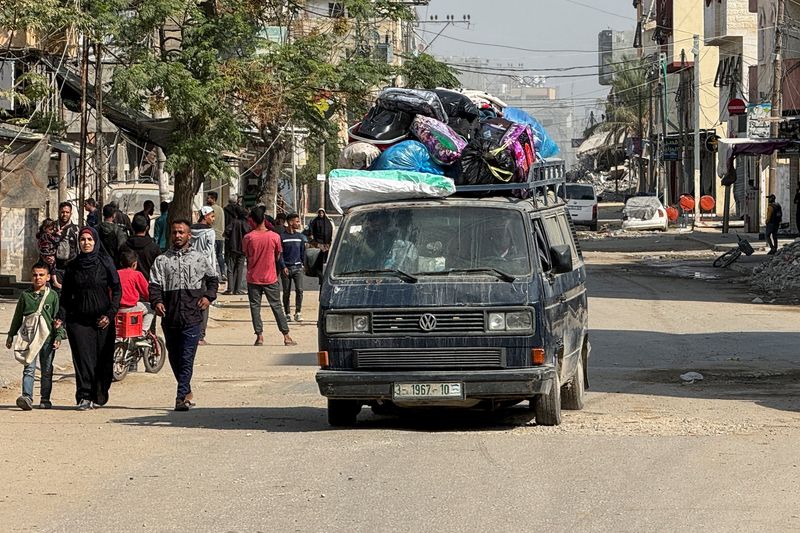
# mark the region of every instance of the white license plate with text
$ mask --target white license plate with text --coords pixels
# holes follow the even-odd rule
[[[463,383],[393,383],[393,399],[445,398],[463,398]]]

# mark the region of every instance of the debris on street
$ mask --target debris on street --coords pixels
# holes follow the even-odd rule
[[[698,372],[691,371],[693,372],[688,372],[680,375],[680,379],[686,384],[691,384],[697,381],[701,381],[704,379],[703,375]]]
[[[752,287],[761,291],[772,294],[800,290],[800,239],[784,246],[778,250],[776,254],[755,268],[750,278],[750,283]]]

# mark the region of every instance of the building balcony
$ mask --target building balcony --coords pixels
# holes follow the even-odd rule
[[[0,29],[0,48],[20,51],[29,50],[37,50],[59,54],[63,53],[65,45],[67,49],[66,53],[68,57],[76,57],[78,46],[78,36],[76,31],[69,30],[50,35],[46,38],[42,38],[38,31],[26,30],[22,30],[12,31]]]

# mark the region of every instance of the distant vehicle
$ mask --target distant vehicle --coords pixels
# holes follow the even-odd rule
[[[154,204],[154,212],[151,218],[151,232],[155,220],[160,214],[160,199],[159,188],[157,184],[149,183],[128,182],[110,183],[107,195],[107,202],[116,202],[120,210],[132,218],[137,213],[143,209],[143,205],[146,200],[151,200]],[[205,203],[205,196],[201,188],[200,192],[194,196],[192,204],[192,211],[197,212]],[[167,201],[172,201],[174,187],[170,186]]]
[[[666,231],[668,228],[668,220],[666,209],[659,199],[655,196],[635,196],[629,198],[626,202],[622,212],[623,216],[622,227],[623,230],[657,230]]]
[[[559,190],[559,195],[567,201],[568,210],[572,219],[575,224],[589,226],[591,231],[597,231],[598,227],[598,200],[593,186],[588,184],[567,183],[563,188]]]

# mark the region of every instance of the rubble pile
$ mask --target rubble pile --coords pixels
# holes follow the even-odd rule
[[[750,283],[753,288],[769,293],[777,293],[800,290],[800,241],[796,241],[779,249],[777,253],[768,260],[755,268],[750,278]]]
[[[597,196],[602,196],[605,201],[622,201],[628,195],[635,191],[638,185],[634,176],[625,168],[620,167],[612,171],[589,172],[576,180],[579,183],[591,184],[594,188]]]

